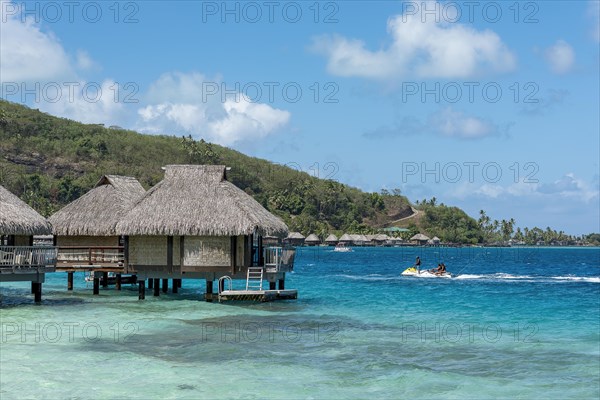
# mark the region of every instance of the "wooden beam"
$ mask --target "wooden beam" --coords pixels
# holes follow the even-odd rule
[[[103,288],[108,288],[109,284],[108,283],[108,272],[103,272],[103,285],[102,283]]]
[[[42,283],[32,283],[32,285],[36,285],[33,287],[35,288],[34,295],[34,302],[36,303],[40,303],[42,299]]]
[[[129,236],[124,236],[123,246],[124,260],[124,268],[125,272],[130,272],[128,271],[129,265]]]
[[[167,236],[167,268],[169,272],[169,273],[173,273],[173,245],[174,241],[173,240],[173,236]]]
[[[67,289],[70,291],[74,290],[73,289],[74,273],[72,272],[68,272],[68,282]]]
[[[122,280],[122,275],[120,274],[116,274],[116,281],[115,286],[116,290],[121,290]]]
[[[96,275],[94,272],[93,283],[93,293],[94,295],[98,295],[99,294],[100,280]]]
[[[231,272],[233,275],[236,273],[237,253],[237,237],[235,236],[231,236],[230,239],[230,252],[231,262],[230,264],[231,268]]]
[[[184,268],[184,252],[185,248],[184,243],[184,236],[180,236],[179,241],[180,246],[179,250],[180,262],[180,270],[181,272]]]
[[[159,296],[160,294],[160,280],[158,279],[154,279],[153,288],[153,295],[155,296]]]
[[[138,282],[138,299],[140,300],[144,300],[145,298],[145,281],[141,280],[139,281]],[[149,281],[151,281],[150,279]]]
[[[168,291],[168,284],[169,280],[167,279],[162,279],[162,291],[163,293],[167,293]]]

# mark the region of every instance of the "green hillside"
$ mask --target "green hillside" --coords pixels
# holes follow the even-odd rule
[[[149,188],[162,179],[163,173],[161,167],[168,164],[188,163],[201,164],[224,164],[230,167],[229,180],[253,196],[268,209],[283,218],[292,230],[325,234],[332,231],[369,232],[412,214],[409,201],[398,192],[367,193],[332,180],[319,179],[287,167],[256,158],[250,157],[228,148],[189,138],[144,135],[132,131],[98,125],[88,125],[56,117],[16,104],[0,100],[0,183],[26,201],[41,213],[46,216],[85,193],[105,174],[129,175],[138,178],[145,188]]]

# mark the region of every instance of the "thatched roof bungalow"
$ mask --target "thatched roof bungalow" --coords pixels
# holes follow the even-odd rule
[[[304,243],[309,246],[316,246],[320,244],[321,242],[320,238],[316,235],[317,234],[311,233],[304,241]]]
[[[421,233],[418,233],[410,238],[410,241],[416,244],[424,245],[425,244],[431,239],[425,235]]]
[[[127,236],[129,262],[128,269],[144,276],[166,277],[165,274],[179,275],[184,274],[188,277],[207,277],[206,272],[228,275],[244,272],[246,268],[260,262],[262,251],[262,236],[273,236],[284,237],[288,231],[287,226],[280,219],[269,212],[250,196],[227,180],[226,166],[184,165],[170,165],[165,168],[164,179],[148,191],[134,205],[116,226],[116,233]]]
[[[33,236],[50,234],[51,228],[47,221],[31,207],[0,185],[0,281],[32,281],[32,291],[35,295],[35,302],[41,301],[41,285],[45,279],[45,273],[54,271],[56,260],[56,248],[46,246],[33,246]]]
[[[301,246],[303,245],[306,237],[299,232],[291,232],[284,238],[284,242],[289,245],[294,246]]]
[[[344,243],[342,244],[348,245],[352,244],[353,240],[352,236],[346,233],[344,233],[339,239],[338,243]]]
[[[78,237],[78,245],[86,238],[91,241],[90,245],[100,245],[98,237],[114,238],[118,236],[115,229],[117,225],[136,201],[144,195],[145,190],[135,178],[115,175],[104,175],[89,192],[64,207],[49,218],[52,228],[53,234],[58,237],[59,244],[70,244],[74,240],[66,238]]]
[[[107,265],[123,265],[123,243],[120,237],[116,232],[116,225],[137,200],[143,196],[145,190],[135,178],[131,177],[112,175],[104,175],[92,189],[82,196],[64,207],[49,218],[55,238],[56,245],[60,247],[59,258],[60,263]]]
[[[51,233],[51,228],[46,219],[23,201],[0,185],[0,236],[4,239],[0,241],[0,245],[4,244],[12,246],[27,246],[32,245],[32,241],[33,235],[46,235]]]
[[[325,242],[327,245],[334,246],[338,243],[338,239],[336,235],[332,234],[331,234],[326,237]]]

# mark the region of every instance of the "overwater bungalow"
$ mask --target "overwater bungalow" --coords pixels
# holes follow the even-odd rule
[[[353,240],[352,236],[346,233],[345,233],[339,238],[338,242],[343,244],[344,245],[348,246],[353,244]]]
[[[317,246],[321,244],[321,240],[320,239],[316,234],[312,233],[304,240],[305,245],[310,246]]]
[[[262,290],[262,280],[269,281],[269,290],[274,290],[278,281],[280,290],[284,290],[285,274],[293,269],[294,250],[262,246],[263,236],[285,237],[288,232],[287,226],[280,219],[269,212],[249,195],[228,181],[225,166],[183,165],[170,165],[165,168],[165,178],[146,193],[126,214],[116,226],[116,233],[125,237],[125,268],[127,273],[136,274],[140,283],[140,298],[144,297],[144,279],[153,279],[156,296],[159,279],[163,279],[163,291],[165,279],[206,279],[206,299],[210,301],[213,297],[213,282],[219,279],[219,295],[226,290],[225,285],[231,283],[231,279],[245,279],[247,290],[251,284]]]
[[[55,238],[55,244],[59,247],[58,266],[82,266],[86,265],[103,266],[124,266],[124,241],[116,231],[116,225],[137,200],[144,196],[145,190],[135,178],[115,175],[104,175],[89,192],[64,207],[49,218]]]
[[[331,234],[325,239],[325,243],[330,246],[334,246],[337,245],[338,241],[337,235]]]
[[[56,248],[51,246],[34,246],[33,235],[48,235],[51,231],[51,227],[45,219],[23,201],[0,185],[0,281],[32,281],[32,291],[36,302],[41,302],[42,284],[45,280],[45,273],[54,272],[56,261]]]
[[[418,233],[411,237],[410,240],[412,243],[420,245],[425,245],[430,239],[429,237],[421,233]]]
[[[294,246],[301,246],[304,244],[305,240],[305,236],[303,235],[299,232],[290,232],[283,240],[287,245]]]

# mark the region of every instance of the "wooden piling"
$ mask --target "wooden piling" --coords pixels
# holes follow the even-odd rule
[[[154,279],[153,288],[154,292],[153,293],[154,296],[159,296],[160,294],[160,280],[158,279]]]
[[[276,283],[274,280],[273,282],[269,282],[269,290],[276,290]]]
[[[70,292],[71,291],[73,290],[74,273],[72,272],[68,272],[68,283],[67,288]]]
[[[121,290],[122,282],[122,275],[120,274],[116,274],[116,276],[115,289],[120,291]]]
[[[31,282],[31,294],[35,294],[36,290],[35,282]]]
[[[206,293],[205,298],[207,302],[212,302],[213,286],[213,281],[207,279],[206,282]]]
[[[168,291],[168,279],[162,279],[162,291],[163,293],[167,293]]]
[[[94,273],[93,284],[93,295],[97,295],[99,294],[100,280]]]
[[[139,290],[138,297],[139,300],[144,300],[145,298],[145,280],[144,282],[143,280],[138,282],[138,286]]]
[[[278,284],[279,288],[277,289],[281,290],[285,290],[285,279],[279,279],[279,286]]]
[[[103,272],[102,279],[103,279],[103,283],[102,284],[103,288],[108,288],[108,272]]]
[[[148,279],[148,289],[153,289],[153,288],[154,284],[153,286],[154,280],[152,279]]]
[[[32,283],[32,290],[34,290],[34,302],[36,303],[40,303],[42,299],[42,283]]]
[[[178,289],[179,287],[178,283],[178,279],[173,279],[172,282],[172,293],[178,293]]]

